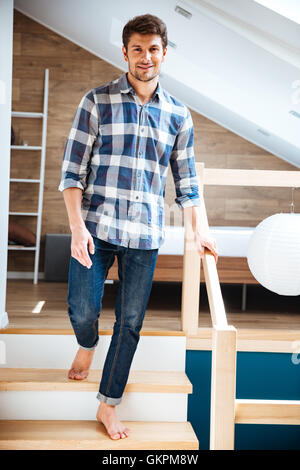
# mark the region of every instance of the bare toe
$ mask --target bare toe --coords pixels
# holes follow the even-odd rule
[[[86,378],[87,378],[88,374],[86,371],[74,371],[74,378],[77,380],[82,380]]]
[[[100,404],[100,405],[96,414],[96,419],[102,424],[103,424],[110,438],[114,440],[118,439],[122,439],[128,437],[130,430],[128,427],[123,426],[121,422],[118,419],[115,413],[115,410]],[[119,431],[116,430],[119,429]]]

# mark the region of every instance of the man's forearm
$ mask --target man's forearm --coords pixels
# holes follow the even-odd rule
[[[63,190],[63,194],[69,220],[69,223],[71,231],[77,228],[85,227],[84,219],[83,221],[81,211],[82,191],[80,188],[73,187]]]

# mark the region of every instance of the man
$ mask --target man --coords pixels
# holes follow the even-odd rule
[[[98,320],[101,307],[105,280],[116,255],[118,260],[119,290],[115,309],[116,317],[113,334],[105,362],[97,397],[100,402],[96,417],[98,421],[104,424],[109,435],[113,440],[129,436],[130,430],[119,421],[115,408],[121,401],[138,341],[149,296],[159,248],[163,241],[164,192],[169,161],[171,166],[177,196],[175,200],[180,208],[193,207],[193,226],[199,254],[204,257],[203,244],[212,251],[217,261],[216,243],[214,239],[202,237],[199,231],[199,220],[198,211],[200,203],[193,151],[193,123],[188,108],[163,89],[158,81],[161,66],[167,51],[167,27],[158,17],[148,14],[133,18],[123,29],[123,54],[129,70],[118,79],[89,91],[82,99],[76,113],[65,149],[62,168],[62,179],[58,189],[63,192],[72,234],[71,255],[69,271],[68,312],[77,340],[79,348],[68,375],[70,379],[81,380],[87,377],[98,340]]]

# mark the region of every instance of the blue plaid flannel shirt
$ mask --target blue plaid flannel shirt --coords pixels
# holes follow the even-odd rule
[[[61,179],[58,190],[74,187],[82,189],[81,213],[87,229],[94,236],[110,243],[138,249],[155,249],[160,247],[165,239],[164,222],[164,207],[165,187],[169,161],[171,167],[176,193],[175,203],[181,208],[200,205],[199,191],[195,167],[193,140],[194,135],[192,117],[187,107],[163,89],[159,83],[150,101],[142,106],[125,72],[121,77],[105,85],[93,88],[84,95],[77,109],[65,147],[62,164]]]

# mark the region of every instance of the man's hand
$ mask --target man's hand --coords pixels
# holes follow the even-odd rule
[[[202,227],[203,225],[201,215],[201,206],[191,206],[193,207],[188,207],[184,210],[191,212],[192,218],[192,227],[194,235],[194,240],[196,244],[198,252],[202,260],[204,257],[204,253],[205,247],[209,249],[212,253],[214,255],[216,264],[217,264],[218,258],[217,247],[216,240],[209,235],[209,229],[203,231]],[[204,226],[208,224],[206,223]]]
[[[92,255],[95,251],[94,242],[92,236],[89,232],[85,226],[80,226],[72,229],[71,254],[74,258],[78,260],[80,263],[89,268],[92,266],[92,263],[87,250],[87,245],[89,245],[89,250]]]
[[[199,252],[201,258],[203,259],[204,257],[204,247],[207,247],[213,254],[214,255],[216,264],[217,264],[218,258],[217,248],[216,241],[215,239],[209,236],[203,236],[197,229],[194,233],[194,238],[197,246],[198,254]]]

